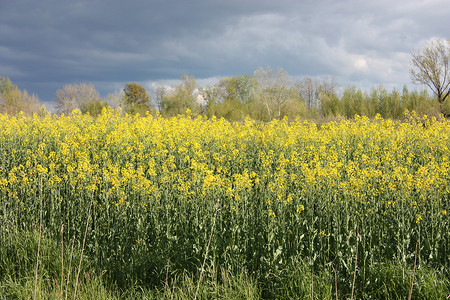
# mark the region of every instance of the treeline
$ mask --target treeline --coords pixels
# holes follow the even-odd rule
[[[378,114],[385,118],[400,119],[407,110],[432,116],[445,115],[450,114],[450,105],[447,100],[443,104],[425,90],[419,91],[409,91],[405,85],[402,91],[394,90],[389,91],[381,86],[364,91],[354,86],[343,87],[333,78],[326,77],[317,79],[308,77],[295,81],[281,68],[275,70],[268,67],[257,69],[253,75],[244,74],[222,79],[215,84],[203,87],[198,86],[194,76],[184,75],[177,86],[160,86],[148,91],[138,83],[127,83],[123,90],[102,97],[92,84],[68,84],[55,93],[54,106],[58,114],[70,114],[76,109],[95,116],[101,113],[104,107],[121,108],[125,112],[144,115],[148,112],[166,117],[170,117],[185,113],[189,109],[194,115],[214,116],[232,121],[241,121],[248,117],[262,122],[287,117],[292,120],[299,118],[315,120],[329,120],[337,118],[352,118],[356,115],[364,115],[371,118]],[[0,77],[0,113],[15,114],[22,110],[25,114],[39,113],[43,110],[36,95],[31,96],[25,91],[21,91],[6,77]]]
[[[298,117],[306,119],[319,120],[317,119],[352,118],[356,115],[363,115],[372,118],[379,114],[384,118],[401,119],[406,111],[415,111],[419,114],[438,116],[441,112],[441,107],[438,101],[425,90],[420,91],[414,90],[410,92],[405,85],[401,91],[395,90],[389,91],[381,86],[375,87],[368,91],[364,91],[354,86],[340,87],[333,78],[325,78],[319,79],[305,78],[290,85],[261,85],[256,76],[243,75],[221,80],[214,86],[203,89],[206,96],[206,108],[204,113],[208,116],[224,117],[229,120],[238,121],[248,116],[256,120],[267,121],[273,119],[287,117],[292,120]],[[450,112],[450,106],[447,100],[444,106],[444,112]]]

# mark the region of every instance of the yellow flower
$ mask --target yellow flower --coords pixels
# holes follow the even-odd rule
[[[276,217],[276,214],[271,210],[269,210],[269,216]]]
[[[288,195],[285,201],[284,200],[284,205],[287,205],[292,202],[292,194],[288,194]]]
[[[423,220],[422,216],[419,215],[416,220],[416,223],[418,223]]]

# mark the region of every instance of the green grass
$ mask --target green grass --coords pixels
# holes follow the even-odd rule
[[[338,299],[349,299],[351,295],[351,287],[346,285],[350,278],[341,278],[340,272],[335,274],[331,265],[318,268],[313,270],[310,264],[300,259],[293,259],[275,273],[270,273],[263,277],[257,277],[241,270],[229,271],[218,269],[212,264],[208,264],[196,299],[311,299],[312,293],[315,299],[336,299],[336,284],[338,285]],[[94,266],[87,256],[84,261],[77,293],[77,299],[193,299],[196,293],[198,274],[190,274],[185,271],[165,268],[165,280],[152,287],[137,284],[129,286],[125,289],[119,287],[108,280],[108,274],[100,271],[99,266]],[[1,243],[0,248],[1,265],[0,299],[32,299],[34,294],[34,272],[38,238],[37,231],[17,233]],[[66,262],[61,270],[61,245],[44,235],[41,241],[41,250],[36,299],[50,299],[73,298],[75,288],[76,264],[80,253],[79,246],[74,247],[71,268],[69,264],[71,251],[70,247],[66,247],[64,254]],[[413,271],[411,266],[397,265],[389,263],[375,265],[367,270],[363,281],[361,274],[357,273],[357,285],[355,291],[355,299],[407,299]],[[444,299],[450,292],[450,281],[442,273],[419,265],[416,270],[412,299]],[[63,286],[60,282],[63,269]]]

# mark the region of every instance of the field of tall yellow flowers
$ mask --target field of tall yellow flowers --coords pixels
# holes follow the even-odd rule
[[[62,230],[69,248],[72,242],[81,247],[91,200],[92,204],[84,254],[101,271],[106,269],[108,277],[119,285],[136,284],[156,286],[177,270],[198,274],[205,256],[208,268],[243,271],[268,285],[277,276],[282,276],[292,262],[303,261],[313,275],[327,268],[333,275],[329,289],[335,294],[335,282],[340,295],[348,295],[355,275],[357,293],[364,294],[382,266],[401,265],[409,269],[430,269],[443,278],[450,278],[449,212],[450,207],[450,121],[410,115],[402,122],[361,117],[318,125],[310,122],[283,120],[260,124],[249,119],[241,123],[231,123],[222,119],[194,117],[188,114],[170,119],[152,116],[131,116],[109,109],[96,118],[75,112],[72,116],[18,117],[0,115],[0,242],[21,231],[37,230],[39,223],[40,199],[43,205],[42,228],[56,243],[61,243]]]

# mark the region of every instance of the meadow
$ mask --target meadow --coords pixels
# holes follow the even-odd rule
[[[445,299],[450,293],[450,243],[449,239],[450,187],[450,120],[408,114],[401,122],[388,119],[359,117],[320,124],[302,121],[274,120],[263,124],[250,119],[233,123],[221,119],[181,115],[169,119],[151,115],[134,116],[106,108],[97,118],[77,112],[70,116],[0,116],[0,298],[66,299],[70,297],[106,299],[274,299]]]

